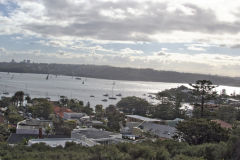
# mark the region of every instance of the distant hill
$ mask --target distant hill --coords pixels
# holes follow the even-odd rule
[[[203,80],[201,79],[211,80],[215,84],[221,85],[225,85],[240,86],[240,78],[234,78],[222,76],[209,75],[199,74],[187,73],[183,73],[171,71],[161,71],[150,69],[123,68],[117,67],[106,66],[90,65],[85,65],[63,64],[58,64],[36,63],[16,63],[0,62],[0,72],[7,72],[30,73],[52,74],[84,77],[98,78],[116,80],[144,81],[163,82],[186,83],[193,83],[197,80]]]

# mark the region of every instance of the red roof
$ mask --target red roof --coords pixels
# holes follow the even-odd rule
[[[210,120],[218,124],[223,128],[230,129],[232,128],[232,125],[224,121],[218,119],[214,120]]]
[[[63,118],[64,112],[71,113],[72,113],[74,112],[70,109],[57,106],[55,106],[54,109],[55,114],[62,118]]]

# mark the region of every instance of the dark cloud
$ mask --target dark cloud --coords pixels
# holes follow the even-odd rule
[[[46,15],[50,21],[58,21],[69,22],[69,24],[64,26],[59,24],[53,25],[47,25],[43,23],[30,23],[23,25],[24,28],[43,35],[60,36],[68,36],[85,37],[102,40],[119,40],[123,41],[127,40],[134,41],[151,41],[150,36],[159,33],[170,33],[174,31],[199,32],[213,34],[229,33],[234,34],[240,32],[240,22],[232,23],[222,22],[218,20],[213,10],[207,9],[203,9],[191,4],[186,4],[183,6],[192,10],[192,15],[185,14],[182,10],[177,9],[171,12],[167,11],[167,5],[164,3],[151,2],[145,3],[140,3],[132,1],[108,2],[102,2],[90,0],[84,3],[77,4],[73,4],[65,0],[42,0],[46,10]],[[121,10],[125,18],[117,18],[105,16],[101,14],[101,11],[110,11],[114,12],[116,9]],[[138,9],[144,12],[139,15],[128,12],[128,8]],[[143,9],[147,5],[149,9]]]
[[[230,47],[234,49],[239,49],[240,48],[240,44],[235,44]]]

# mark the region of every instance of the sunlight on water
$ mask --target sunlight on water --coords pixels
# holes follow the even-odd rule
[[[74,79],[77,77],[63,76],[58,76],[50,75],[48,80],[46,80],[47,75],[41,74],[12,73],[6,73],[0,72],[0,93],[7,92],[11,94],[15,93],[17,91],[21,90],[28,94],[32,97],[49,97],[53,100],[58,100],[61,95],[67,96],[69,98],[76,98],[85,102],[89,102],[93,108],[97,104],[102,104],[106,107],[110,104],[115,104],[122,98],[115,95],[120,94],[124,97],[131,96],[136,96],[144,98],[151,102],[156,103],[156,100],[152,99],[147,95],[150,93],[156,93],[163,90],[176,87],[182,85],[189,86],[186,84],[172,83],[154,82],[132,81],[107,80],[103,79],[87,78],[81,77],[81,80]],[[240,91],[240,87],[220,86],[216,89],[219,93],[225,87],[227,94],[231,94],[234,92],[239,95]],[[113,96],[117,98],[117,100],[108,100],[106,103],[101,100],[108,99],[102,95],[107,94],[110,96]],[[113,82],[115,84],[113,87]]]

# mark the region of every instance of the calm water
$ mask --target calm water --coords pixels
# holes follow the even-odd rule
[[[63,76],[59,76],[49,75],[49,79],[46,80],[47,74],[37,74],[15,73],[6,73],[0,72],[0,95],[4,92],[9,92],[11,95],[17,91],[21,90],[28,94],[32,97],[49,97],[53,100],[58,100],[61,95],[66,96],[69,98],[76,98],[85,102],[90,102],[91,107],[93,107],[97,104],[101,104],[106,107],[110,104],[115,104],[122,98],[115,95],[121,93],[123,97],[132,96],[136,96],[144,98],[152,103],[157,103],[157,101],[148,97],[149,93],[156,93],[163,90],[179,86],[185,84],[173,83],[151,82],[137,81],[133,81],[107,80],[103,79],[87,78],[81,77],[81,80],[74,79],[77,77]],[[240,92],[240,87],[220,86],[216,89],[220,92],[224,87],[229,95],[235,91],[238,95]],[[110,100],[102,95],[108,94],[117,98],[117,100]],[[107,102],[103,102],[102,99],[107,99]],[[93,97],[89,97],[92,95]]]

